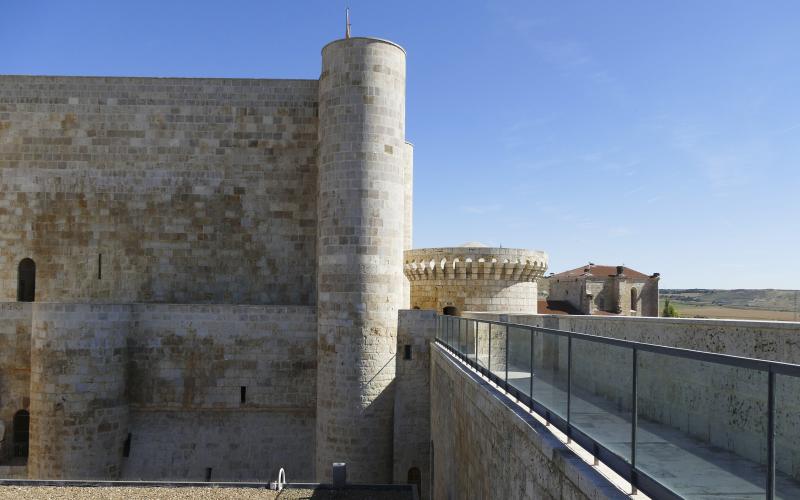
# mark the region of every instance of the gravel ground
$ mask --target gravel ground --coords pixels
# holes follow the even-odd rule
[[[141,499],[156,500],[270,500],[278,498],[278,493],[267,489],[245,488],[196,488],[192,487],[178,488],[156,487],[91,487],[4,486],[0,488],[0,500],[127,500],[137,500]]]
[[[392,491],[368,491],[370,490],[358,491],[351,490],[345,491],[317,490],[299,489],[285,489],[276,497],[280,500],[411,500],[411,495],[407,493]]]
[[[412,497],[406,493],[387,491],[341,491],[298,489],[286,489],[279,493],[267,489],[247,488],[183,487],[179,488],[159,487],[96,487],[0,486],[0,500],[165,500],[328,500],[407,500]]]

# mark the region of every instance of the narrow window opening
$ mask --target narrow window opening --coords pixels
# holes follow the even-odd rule
[[[405,345],[404,348],[404,359],[407,360],[411,360],[412,358],[412,346],[410,345]]]
[[[102,254],[98,254],[98,270],[97,279],[100,280],[102,279]]]
[[[30,419],[29,412],[25,410],[20,410],[13,416],[13,453],[14,457],[27,459],[29,447],[29,425]]]
[[[130,455],[130,453],[132,434],[128,432],[126,440],[124,441],[123,450],[123,457],[127,459]]]
[[[421,474],[420,469],[416,467],[412,467],[408,472],[408,476],[407,483],[410,484],[415,485],[417,492],[417,497],[421,496]]]
[[[34,261],[28,257],[20,261],[18,268],[18,287],[17,300],[20,302],[33,302],[35,298],[35,281],[36,267]]]
[[[209,482],[211,481],[212,473],[212,469],[211,467],[207,467],[205,471],[205,482]]]
[[[633,287],[631,290],[631,310],[635,311],[637,310],[638,296],[637,290]]]
[[[240,389],[240,403],[244,404],[245,402],[246,404],[246,395],[247,387],[245,386],[241,386]]]

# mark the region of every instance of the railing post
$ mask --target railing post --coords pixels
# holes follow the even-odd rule
[[[531,410],[532,408],[533,394],[534,360],[534,332],[533,328],[529,328],[530,338],[530,363],[529,367],[530,375],[530,381],[529,396],[531,400]]]
[[[768,373],[768,416],[767,439],[767,473],[766,496],[767,500],[773,500],[775,495],[776,458],[775,443],[775,391],[776,375],[771,367]]]
[[[478,320],[474,320],[474,324],[473,331],[475,339],[474,356],[475,366],[478,367],[480,366],[479,362],[478,343],[478,338],[479,324]]]
[[[632,490],[631,495],[636,494],[638,486],[636,472],[636,448],[638,420],[638,351],[636,347],[633,347],[632,352],[632,397],[631,406],[632,410],[631,423],[631,484]]]
[[[488,355],[487,368],[488,373],[489,371],[490,378],[491,380],[491,359],[492,329],[492,325],[493,324],[489,323],[488,338],[488,350],[487,357]]]
[[[571,440],[571,380],[572,352],[572,332],[569,332],[568,337],[568,360],[567,387],[567,433],[566,431],[568,442]]]
[[[505,389],[508,393],[508,382],[509,360],[509,328],[507,324],[505,327]]]

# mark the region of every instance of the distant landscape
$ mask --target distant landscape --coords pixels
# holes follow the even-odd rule
[[[797,311],[800,306],[800,292],[793,290],[759,289],[738,289],[732,290],[710,289],[661,289],[660,294],[660,311],[667,298],[676,308],[680,317],[767,320],[796,321],[800,316]]]

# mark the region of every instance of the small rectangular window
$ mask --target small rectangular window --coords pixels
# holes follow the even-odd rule
[[[102,254],[98,254],[98,272],[97,279],[100,280],[102,279]]]
[[[205,479],[206,482],[210,482],[211,481],[212,473],[212,468],[208,467],[210,468],[206,468]]]
[[[124,458],[128,458],[130,454],[131,443],[132,435],[131,433],[128,433],[123,448],[123,456]]]
[[[240,389],[240,403],[244,404],[245,402],[246,404],[246,390],[247,390],[246,386],[241,386]]]
[[[405,345],[404,348],[404,359],[407,360],[411,360],[412,358],[412,346],[410,345]]]

